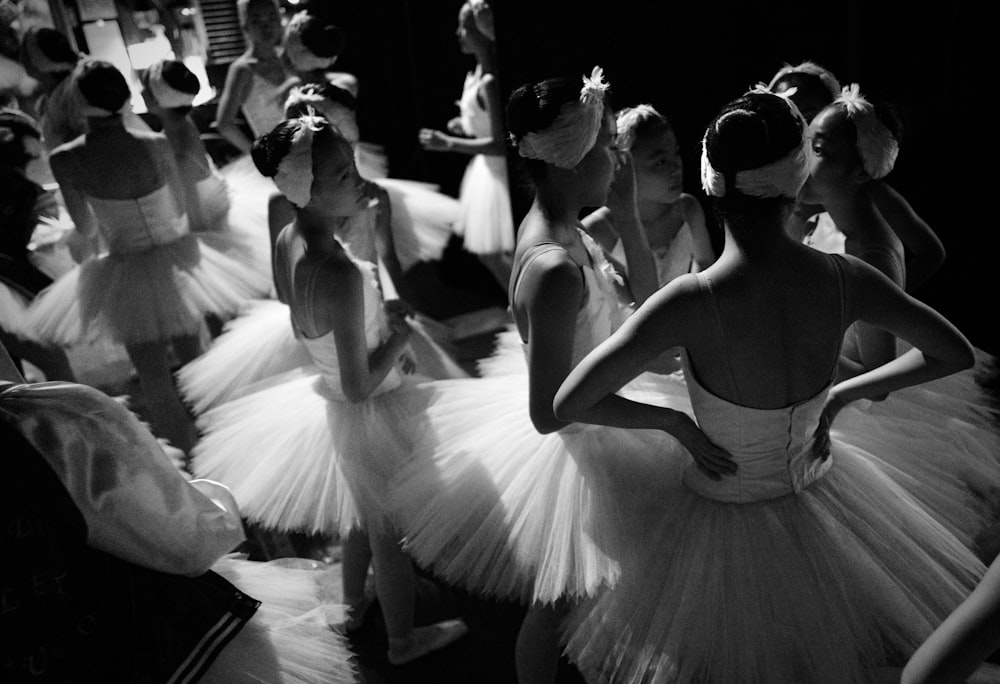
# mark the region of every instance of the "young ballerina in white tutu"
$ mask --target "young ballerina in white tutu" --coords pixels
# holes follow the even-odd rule
[[[950,508],[956,509],[944,518],[953,525],[964,524],[969,527],[955,529],[960,535],[978,533],[996,508],[1000,481],[1000,425],[996,421],[994,399],[976,380],[993,361],[979,350],[975,368],[893,393],[888,399],[847,412],[840,421],[845,440],[881,453],[891,463],[893,455],[907,464],[899,467],[927,469],[914,481],[923,485],[927,505],[944,513]],[[811,145],[816,160],[799,197],[800,202],[822,205],[835,224],[843,227],[843,251],[872,265],[901,288],[909,281],[903,246],[878,208],[874,186],[892,169],[899,146],[891,121],[886,126],[878,109],[863,96],[855,83],[845,88],[835,101],[816,114],[810,126]],[[889,361],[910,347],[887,332],[859,323],[847,329],[838,377],[845,380]],[[941,488],[926,486],[945,477],[960,478],[979,494],[981,518],[975,526],[961,516],[970,496],[945,495]],[[863,441],[878,435],[892,435],[888,442],[909,448],[877,448]],[[880,431],[854,425],[855,421],[876,422]]]
[[[187,481],[144,425],[119,403],[91,387],[63,382],[25,384],[0,346],[0,425],[5,451],[2,514],[6,524],[19,533],[5,535],[2,575],[6,609],[0,617],[0,649],[4,682],[190,682],[308,684],[355,682],[349,648],[329,626],[344,610],[327,586],[328,574],[320,565],[290,558],[278,563],[251,562],[231,554],[245,538],[237,507],[225,486],[206,480]]]
[[[658,285],[661,287],[683,273],[702,271],[713,262],[715,257],[706,225],[704,212],[696,197],[682,190],[683,168],[675,133],[667,118],[646,103],[617,111],[618,148],[624,152],[630,152],[635,169],[637,199],[639,215],[656,264]],[[616,222],[621,220],[612,207],[602,207],[584,218],[585,228],[627,273],[628,258],[617,235]]]
[[[74,77],[87,115],[88,133],[54,150],[49,160],[76,229],[100,251],[54,282],[33,301],[29,317],[42,339],[64,346],[101,338],[124,345],[137,372],[156,432],[187,453],[196,440],[195,429],[175,389],[170,369],[170,348],[181,362],[191,361],[201,350],[199,338],[206,314],[229,317],[246,301],[267,291],[271,282],[260,273],[211,248],[190,232],[181,182],[170,144],[164,135],[126,129],[120,113],[128,104],[130,92],[122,74],[110,62],[84,61]]]
[[[427,236],[451,234],[447,218],[457,216],[458,203],[452,198],[410,182],[385,179],[370,181],[363,179],[360,183],[368,203],[356,207],[342,238],[355,257],[379,266],[378,284],[384,300],[410,312],[413,334],[410,339],[410,353],[417,373],[433,379],[467,377],[467,373],[454,361],[440,332],[441,324],[413,312],[406,303],[409,293],[403,271],[435,250]],[[226,329],[207,352],[181,369],[177,375],[182,394],[197,415],[244,393],[256,383],[313,363],[289,317],[287,293],[277,291],[278,299],[255,300]],[[292,90],[287,108],[290,118],[315,112],[325,116],[351,144],[356,127],[351,109],[343,105],[341,98],[350,95],[333,84],[309,84]],[[278,192],[270,200],[269,218],[273,240],[295,217],[294,204]]]
[[[231,188],[208,154],[198,129],[189,113],[201,86],[197,76],[180,60],[161,60],[150,67],[141,76],[145,100],[150,113],[156,116],[162,125],[162,130],[173,147],[178,168],[185,186],[187,212],[192,229],[216,248],[259,270],[264,277],[270,277],[270,250],[264,226],[267,217],[259,210],[263,204],[239,187]]]
[[[945,250],[940,240],[931,228],[913,209],[907,201],[881,177],[867,184],[867,190],[881,213],[905,248],[906,278],[906,290],[912,293],[941,267],[945,259]],[[839,81],[830,71],[815,63],[807,61],[796,65],[786,65],[771,78],[768,88],[777,93],[788,93],[808,122],[841,96],[842,88]],[[811,246],[829,253],[843,253],[845,237],[821,205],[805,202],[800,198],[789,222],[789,230]]]
[[[447,645],[465,633],[465,624],[455,620],[424,627],[414,627],[414,574],[411,560],[402,550],[394,516],[390,513],[389,481],[410,455],[411,439],[400,427],[425,399],[400,370],[400,360],[411,334],[401,309],[384,306],[377,286],[377,264],[361,260],[345,247],[359,207],[367,203],[362,179],[356,174],[351,147],[326,119],[310,116],[286,121],[255,143],[253,157],[263,175],[270,176],[296,207],[296,219],[280,234],[275,252],[275,284],[290,306],[292,321],[315,365],[312,371],[272,385],[212,409],[198,420],[205,434],[196,448],[193,469],[200,476],[216,479],[230,487],[244,514],[267,528],[342,535],[344,539],[343,593],[353,613],[347,628],[359,625],[369,601],[364,592],[369,563],[374,565],[375,590],[387,625],[390,663],[402,664]]]
[[[283,37],[280,10],[275,0],[238,0],[237,5],[241,27],[248,43],[247,51],[230,64],[218,105],[216,123],[219,133],[241,153],[248,154],[254,138],[267,132],[284,119],[284,102],[290,87],[299,80],[289,71],[277,51]],[[249,139],[238,122],[241,113],[253,137]]]
[[[569,655],[591,676],[617,682],[874,682],[878,667],[901,663],[969,593],[985,569],[972,552],[908,494],[901,482],[910,475],[882,465],[879,455],[842,442],[829,430],[844,406],[970,367],[974,357],[967,339],[940,315],[904,293],[883,275],[858,259],[813,251],[787,235],[784,222],[812,164],[806,123],[791,101],[762,89],[749,92],[726,106],[710,125],[703,141],[702,180],[723,222],[726,240],[721,258],[702,273],[680,277],[653,295],[609,338],[573,370],[556,395],[555,410],[559,417],[624,428],[661,430],[676,436],[694,457],[732,457],[736,471],[709,471],[689,465],[671,482],[661,482],[657,507],[647,510],[640,541],[620,554],[621,573],[615,586],[579,608],[567,633]],[[615,395],[650,360],[674,345],[685,349],[685,375],[695,416]],[[915,348],[889,364],[843,382],[834,382],[844,332],[856,319],[887,328],[912,343]]]
[[[577,217],[584,207],[605,205],[618,161],[613,113],[607,104],[601,70],[586,79],[558,78],[517,88],[506,109],[512,137],[537,188],[534,202],[520,227],[509,294],[527,372],[501,373],[478,379],[435,382],[436,397],[419,424],[424,436],[411,463],[400,474],[393,496],[405,525],[407,547],[421,563],[447,580],[487,596],[531,604],[517,640],[517,677],[521,683],[554,681],[559,657],[559,626],[569,603],[593,594],[617,576],[616,546],[635,532],[632,524],[646,497],[641,482],[655,481],[681,461],[668,456],[679,444],[658,432],[584,428],[556,418],[551,410],[555,390],[580,358],[608,337],[623,319],[618,277],[599,246],[583,230]],[[651,400],[668,400],[671,391],[683,398],[683,386],[666,377]],[[622,241],[645,241],[641,225],[633,220],[621,234]],[[636,252],[646,255],[650,288],[655,290],[655,270],[647,247]],[[646,469],[627,470],[623,467],[644,459]],[[642,493],[625,506],[627,492]]]
[[[0,111],[0,340],[18,361],[27,361],[42,371],[47,380],[75,381],[74,371],[64,351],[60,348],[43,342],[29,321],[28,309],[33,298],[52,282],[51,277],[37,266],[29,249],[34,231],[43,215],[51,211],[51,204],[45,200],[45,191],[25,173],[29,163],[41,156],[41,133],[35,121],[21,111],[4,108]]]
[[[505,290],[509,286],[510,258],[515,239],[504,143],[505,138],[499,85],[496,79],[497,62],[494,23],[491,7],[482,0],[471,0],[462,5],[459,13],[457,34],[462,52],[476,57],[476,67],[466,77],[461,98],[458,103],[460,115],[449,122],[447,132],[423,128],[419,133],[420,144],[427,150],[453,152],[471,156],[460,186],[463,217],[456,230],[463,237],[465,249],[477,256]]]

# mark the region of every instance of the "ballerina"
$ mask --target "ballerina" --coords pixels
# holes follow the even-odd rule
[[[618,146],[621,151],[631,153],[635,169],[639,217],[647,236],[657,269],[657,280],[660,288],[681,274],[703,270],[715,260],[702,206],[693,195],[682,191],[683,169],[675,134],[668,119],[646,103],[617,111]],[[622,219],[621,210],[615,212],[612,207],[603,207],[589,214],[584,220],[585,228],[627,273],[628,260],[614,224]]]
[[[421,145],[427,150],[460,153],[472,157],[467,166],[461,183],[459,196],[464,214],[456,232],[463,236],[465,249],[474,254],[488,268],[502,288],[507,289],[511,272],[510,257],[515,238],[504,144],[504,127],[502,119],[502,102],[496,75],[497,64],[494,24],[492,10],[484,0],[470,0],[462,5],[459,13],[457,35],[462,52],[476,57],[476,66],[466,77],[459,105],[460,115],[449,122],[447,133],[432,129],[421,129],[418,136]]]
[[[962,601],[985,571],[983,564],[900,484],[909,474],[882,465],[879,455],[841,442],[829,429],[847,404],[953,373],[974,363],[970,344],[955,327],[861,260],[812,251],[785,233],[785,220],[811,166],[806,123],[792,102],[761,87],[726,105],[708,128],[703,142],[702,181],[724,223],[726,242],[720,258],[702,273],[679,277],[652,296],[605,342],[576,366],[557,393],[554,405],[558,417],[623,428],[663,430],[678,437],[693,457],[730,455],[736,470],[687,468],[671,482],[659,482],[659,505],[646,511],[642,537],[620,555],[621,573],[616,584],[594,600],[578,606],[567,632],[569,656],[589,675],[622,682],[873,682],[876,668],[904,658]],[[856,319],[883,326],[913,343],[914,349],[891,363],[842,383],[834,381],[844,330]],[[696,416],[614,394],[652,359],[673,346],[683,346],[686,382]],[[947,478],[933,484],[953,488]]]
[[[389,509],[389,480],[410,455],[410,437],[400,429],[404,418],[420,408],[424,395],[401,373],[400,358],[408,344],[410,329],[401,310],[383,305],[376,283],[376,264],[359,260],[344,246],[357,210],[367,202],[349,144],[326,119],[310,116],[286,121],[255,143],[253,157],[263,175],[270,176],[296,207],[296,219],[280,234],[275,251],[275,283],[289,303],[292,321],[315,365],[311,372],[273,381],[263,388],[221,405],[199,417],[204,436],[194,451],[194,473],[218,480],[230,487],[245,515],[268,528],[340,535],[344,540],[344,595],[353,612],[347,629],[358,626],[370,601],[364,592],[369,563],[374,563],[375,590],[387,623],[389,663],[401,665],[452,643],[467,631],[463,621],[453,620],[415,628],[413,563],[400,547],[396,518]]]
[[[17,361],[28,361],[38,368],[48,380],[75,381],[75,374],[67,356],[61,348],[44,343],[29,321],[28,309],[33,298],[53,281],[48,274],[37,267],[29,248],[34,231],[43,215],[51,212],[44,189],[26,175],[28,163],[41,155],[41,133],[35,121],[21,111],[3,108],[0,112],[0,213],[0,339]]]
[[[89,129],[85,135],[54,150],[49,160],[76,229],[92,245],[102,241],[108,251],[92,256],[53,283],[32,302],[29,318],[43,340],[64,346],[94,339],[106,339],[124,345],[138,374],[156,432],[187,453],[196,440],[195,430],[174,386],[170,370],[170,350],[183,364],[201,353],[200,335],[206,314],[227,317],[235,313],[244,302],[267,291],[270,280],[210,247],[189,231],[183,189],[170,144],[164,135],[126,129],[120,113],[128,104],[130,91],[121,73],[110,63],[95,60],[82,62],[73,78],[85,107]],[[137,163],[122,164],[124,158]]]
[[[173,147],[178,168],[185,187],[186,210],[193,230],[214,247],[255,268],[265,277],[270,277],[270,251],[263,228],[265,217],[259,212],[260,202],[239,187],[231,188],[207,152],[199,131],[189,113],[201,86],[196,76],[180,60],[161,60],[148,68],[141,76],[147,108],[161,123],[163,132]]]
[[[649,502],[638,496],[623,506],[626,491],[642,491],[641,480],[655,481],[681,460],[668,458],[678,443],[656,432],[590,429],[555,418],[551,408],[555,391],[578,359],[603,341],[623,319],[618,275],[577,220],[582,208],[605,205],[620,156],[614,146],[615,124],[601,70],[582,80],[559,77],[519,87],[512,95],[506,111],[512,138],[536,187],[534,203],[520,226],[509,295],[527,372],[495,374],[488,377],[431,383],[437,395],[421,420],[422,439],[413,460],[401,471],[393,497],[404,521],[408,548],[420,563],[446,580],[486,596],[529,604],[517,641],[516,664],[519,682],[553,682],[559,657],[558,629],[568,607],[617,579],[617,545],[634,533],[633,516]],[[683,387],[666,376],[645,396],[655,401],[683,395]],[[622,231],[622,241],[646,240],[637,220],[630,231]],[[655,290],[655,270],[647,247],[635,252],[647,256],[646,272]],[[643,458],[647,469],[641,473],[622,468],[633,460]]]

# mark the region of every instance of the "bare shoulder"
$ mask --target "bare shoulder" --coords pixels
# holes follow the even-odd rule
[[[687,193],[681,193],[679,201],[681,204],[681,209],[684,219],[690,224],[694,222],[704,223],[705,215],[704,210],[700,202],[694,195]]]

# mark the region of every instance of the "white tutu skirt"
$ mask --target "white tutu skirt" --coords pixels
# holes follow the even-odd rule
[[[413,458],[396,479],[392,500],[399,519],[403,521],[406,547],[416,560],[439,576],[476,593],[503,599],[550,602],[563,597],[587,597],[617,577],[620,548],[635,542],[648,506],[658,500],[656,482],[679,477],[681,447],[663,432],[574,425],[544,436],[535,430],[529,418],[527,373],[486,378],[429,383],[435,396],[427,412],[412,429],[418,440]],[[665,379],[658,382],[655,400],[665,402],[669,396],[682,407],[687,400],[684,385]]]
[[[481,377],[485,377],[518,373],[526,374],[528,370],[523,343],[515,325],[510,324],[506,329],[496,334],[494,340],[493,350],[491,354],[478,360],[476,364],[477,372]]]
[[[356,403],[331,398],[322,377],[300,369],[274,379],[266,387],[216,407],[197,419],[203,437],[194,449],[192,467],[197,476],[221,482],[231,489],[243,516],[260,525],[277,530],[344,535],[357,526],[375,532],[394,529],[387,507],[389,482],[412,452],[412,442],[400,428],[404,420],[423,409],[426,393],[409,384]]]
[[[210,247],[192,233],[171,243],[136,252],[118,255],[106,254],[89,258],[40,293],[32,303],[28,318],[43,339],[64,347],[104,337],[125,345],[165,340],[178,336],[198,334],[205,315],[210,313],[225,317],[236,313],[243,302],[269,291],[270,281],[259,273]]]
[[[11,335],[27,341],[39,341],[38,333],[29,320],[28,312],[31,300],[21,292],[0,281],[0,329]]]
[[[460,197],[462,216],[456,231],[463,236],[465,250],[475,254],[493,254],[513,251],[515,241],[515,231],[513,221],[505,157],[494,155],[476,155],[470,161],[464,173],[460,187]]]
[[[644,526],[643,543],[620,557],[621,573],[615,587],[576,607],[567,627],[568,653],[590,680],[621,682],[703,682],[767,684],[793,682],[841,684],[870,681],[875,667],[902,662],[973,589],[985,569],[967,548],[915,502],[867,453],[835,441],[832,449],[833,467],[825,476],[800,493],[751,504],[720,503],[696,495],[678,480],[662,495],[659,513]]]
[[[294,334],[287,305],[276,300],[254,300],[245,307],[239,316],[227,323],[225,330],[206,352],[179,370],[177,374],[179,389],[186,403],[198,414],[260,388],[261,384],[294,369],[305,368],[307,373],[317,372],[306,347]],[[434,379],[466,377],[466,373],[432,337],[427,328],[434,326],[418,317],[410,322],[413,332],[410,342],[416,374]]]
[[[391,208],[391,225],[396,255],[404,272],[420,261],[432,261],[440,259],[461,218],[462,209],[459,201],[439,191],[438,186],[417,181],[386,178],[379,178],[374,181],[388,192]]]
[[[238,190],[233,189],[221,174],[213,169],[213,175],[197,184],[199,196],[206,221],[206,230],[198,231],[199,237],[213,248],[258,271],[265,277],[271,278],[271,259],[268,229],[266,195],[262,201],[261,196],[273,182],[261,176],[254,168],[248,169],[234,161],[235,167],[230,169],[231,181],[238,184]]]
[[[220,559],[212,569],[248,595],[260,601],[261,605],[251,619],[223,650],[199,681],[203,684],[331,684],[346,684],[357,681],[350,650],[343,637],[333,631],[329,625],[342,621],[345,607],[337,603],[329,569],[321,564],[303,559],[281,559],[267,563],[246,561],[235,555]]]

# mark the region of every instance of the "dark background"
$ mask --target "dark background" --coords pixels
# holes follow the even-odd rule
[[[997,83],[996,3],[962,1],[920,6],[916,3],[851,0],[822,3],[704,1],[668,2],[615,1],[596,4],[563,0],[492,0],[496,17],[500,83],[504,99],[518,85],[556,75],[583,75],[600,64],[612,86],[612,102],[616,108],[648,101],[673,121],[685,164],[686,189],[707,203],[698,183],[699,140],[706,124],[724,103],[759,81],[766,81],[784,64],[810,59],[832,70],[843,84],[859,82],[864,92],[897,105],[905,127],[897,166],[887,179],[937,232],[948,252],[947,265],[915,294],[951,318],[979,347],[1000,354],[994,258],[997,227],[994,215],[996,140],[991,90]],[[393,176],[435,181],[446,191],[455,194],[467,157],[421,151],[415,140],[420,127],[441,127],[455,115],[465,73],[475,62],[460,52],[455,37],[460,0],[321,0],[310,7],[336,20],[348,32],[349,44],[337,67],[356,73],[360,79],[359,118],[363,138],[386,146]],[[515,218],[524,211],[530,195],[512,164]],[[722,238],[713,224],[714,240]]]

